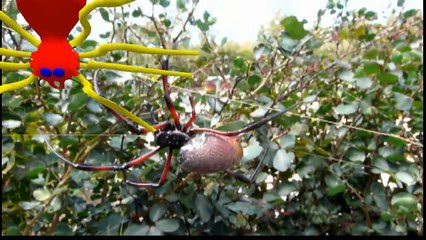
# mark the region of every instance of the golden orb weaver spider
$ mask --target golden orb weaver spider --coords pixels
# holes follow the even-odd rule
[[[162,81],[164,93],[164,98],[168,109],[173,119],[173,122],[168,121],[160,123],[153,126],[156,130],[154,133],[156,148],[153,150],[139,157],[120,165],[96,165],[81,163],[74,163],[55,151],[47,139],[45,141],[48,148],[67,165],[80,170],[87,171],[122,171],[124,178],[126,184],[140,188],[157,188],[164,184],[168,175],[174,150],[180,150],[179,159],[181,168],[189,172],[194,172],[200,174],[206,174],[224,171],[239,180],[250,184],[254,180],[227,170],[239,163],[243,155],[243,149],[237,137],[240,135],[256,129],[273,120],[283,115],[299,104],[295,104],[285,109],[266,116],[260,120],[235,131],[227,132],[206,128],[190,128],[193,124],[197,117],[195,109],[195,104],[193,96],[189,97],[190,104],[192,109],[191,116],[187,123],[183,124],[179,121],[179,116],[173,103],[170,94],[168,79],[166,75],[162,75]],[[158,182],[136,182],[128,180],[126,172],[129,168],[136,166],[147,160],[167,147],[168,149],[167,155],[163,171]],[[140,128],[134,125],[134,123],[113,109],[106,107],[117,119],[125,122],[132,133],[137,134],[145,134],[149,132],[146,128]],[[163,61],[163,69],[168,69],[168,59]],[[99,95],[96,76],[94,79],[95,86],[95,90]]]
[[[92,85],[78,70],[79,68],[92,69],[111,69],[123,71],[186,77],[192,77],[192,73],[168,71],[113,63],[108,63],[92,61],[80,62],[79,59],[99,57],[115,50],[121,50],[138,53],[169,55],[198,55],[198,51],[188,50],[168,50],[157,48],[150,48],[133,44],[115,43],[103,44],[93,51],[78,53],[72,49],[82,44],[85,39],[90,35],[91,27],[88,21],[88,15],[95,9],[99,7],[118,7],[136,0],[95,0],[87,4],[85,0],[69,0],[65,1],[51,0],[16,0],[18,8],[23,16],[34,30],[40,35],[41,41],[30,34],[0,10],[0,20],[7,26],[15,31],[37,48],[34,53],[0,48],[0,55],[5,56],[31,58],[30,63],[18,63],[0,62],[0,68],[6,70],[32,69],[31,75],[27,78],[17,82],[6,84],[0,86],[0,94],[22,88],[30,84],[38,78],[45,80],[54,88],[64,88],[64,82],[74,76],[83,86],[83,92],[96,101],[109,108],[127,117],[152,132],[157,131],[152,126],[114,102],[99,95],[95,92]],[[81,33],[71,41],[67,41],[68,35],[79,19],[83,29]]]

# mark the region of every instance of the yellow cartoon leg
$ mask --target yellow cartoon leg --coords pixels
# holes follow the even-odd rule
[[[132,72],[136,72],[152,74],[161,75],[178,76],[191,78],[192,77],[192,73],[183,72],[179,72],[164,70],[147,68],[134,66],[125,65],[121,64],[107,63],[91,61],[86,62],[88,63],[80,63],[80,68],[95,69],[112,69],[122,71]]]
[[[16,63],[4,62],[0,62],[0,69],[7,70],[12,70],[29,69],[30,67],[30,63]]]
[[[37,79],[37,76],[36,76],[32,74],[29,77],[23,80],[16,82],[8,84],[1,85],[0,88],[0,94],[4,93],[4,92],[16,90],[24,87],[28,85]]]
[[[80,74],[77,77],[79,81],[83,84],[83,91],[90,97],[96,101],[107,107],[112,109],[121,114],[127,117],[138,124],[143,127],[147,130],[151,132],[155,132],[156,130],[155,128],[127,110],[123,108],[114,102],[99,95],[93,90],[93,86],[92,85],[85,77]]]
[[[16,31],[18,33],[32,44],[37,47],[39,46],[40,42],[40,41],[25,30],[20,26],[12,19],[8,16],[2,11],[0,11],[0,20],[9,27]]]
[[[0,55],[3,56],[21,57],[31,57],[32,52],[27,52],[15,50],[8,49],[2,48],[0,48]]]
[[[101,44],[97,49],[92,51],[80,53],[80,58],[89,58],[98,57],[106,55],[109,51],[120,50],[128,51],[133,52],[140,53],[166,55],[197,55],[200,53],[194,50],[171,50],[159,48],[150,48],[143,46],[139,46],[134,44],[114,43]]]
[[[80,22],[83,28],[82,31],[77,37],[70,41],[70,45],[74,47],[77,46],[81,45],[84,40],[90,35],[91,29],[90,23],[88,22],[88,18],[87,18],[91,11],[98,7],[116,7],[135,1],[133,0],[94,0],[86,5],[80,10],[79,15]]]

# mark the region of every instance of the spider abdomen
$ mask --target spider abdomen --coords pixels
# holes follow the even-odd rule
[[[234,137],[222,136],[210,133],[203,133],[193,138],[181,148],[179,159],[182,168],[187,171],[203,174],[213,173],[215,172],[224,171],[237,164],[241,159],[243,154],[243,150],[238,140]]]

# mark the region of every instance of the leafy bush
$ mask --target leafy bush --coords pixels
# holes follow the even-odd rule
[[[336,18],[334,26],[324,28],[318,23],[314,29],[305,29],[304,22],[294,16],[283,17],[271,31],[261,31],[253,53],[240,55],[237,49],[229,49],[225,39],[219,45],[208,31],[216,19],[207,12],[199,19],[192,16],[198,2],[151,0],[156,10],[151,16],[138,8],[99,9],[102,18],[114,27],[96,39],[88,40],[76,51],[89,51],[101,42],[125,42],[158,47],[202,49],[201,56],[194,58],[171,58],[172,69],[194,72],[194,79],[171,79],[172,97],[182,118],[188,119],[190,114],[188,93],[194,95],[198,112],[197,127],[237,129],[264,116],[268,110],[303,103],[298,109],[240,138],[245,151],[241,164],[233,169],[249,177],[260,161],[262,167],[255,179],[257,186],[239,182],[223,173],[201,176],[181,171],[175,158],[166,183],[158,189],[137,189],[124,185],[122,173],[106,172],[85,172],[67,167],[44,146],[42,135],[48,135],[58,152],[75,162],[109,164],[128,161],[149,151],[154,146],[152,134],[138,136],[130,134],[125,125],[82,92],[80,83],[74,81],[64,90],[57,92],[44,83],[2,95],[2,235],[224,235],[228,234],[291,235],[396,235],[423,234],[423,17],[417,9],[405,10],[401,0],[393,18],[382,24],[376,22],[378,14],[365,8],[349,12],[337,1],[330,1],[326,8],[318,12],[319,21],[326,14]],[[165,105],[161,84],[156,77],[105,70],[99,73],[101,93],[152,123],[151,108],[160,121],[171,119]],[[130,177],[143,181],[156,181],[161,175],[165,151],[131,170]],[[159,68],[160,57],[113,52],[98,60]],[[3,48],[32,50],[18,35],[2,28]],[[28,75],[28,71],[2,72],[2,84],[16,81]],[[17,11],[12,1],[4,4],[5,12],[16,19]],[[95,72],[82,70],[82,74],[92,80]],[[125,134],[124,151],[120,151],[121,138]],[[199,33],[200,45],[191,39]],[[20,60],[4,57],[2,61],[15,62]],[[172,7],[177,14],[168,13]]]

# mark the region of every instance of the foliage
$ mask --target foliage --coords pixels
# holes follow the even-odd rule
[[[244,157],[235,170],[249,176],[263,158],[262,167],[255,180],[258,186],[249,186],[221,173],[200,176],[182,171],[175,159],[165,185],[157,189],[137,189],[124,185],[122,173],[104,172],[85,172],[69,168],[45,148],[42,135],[48,135],[56,149],[74,162],[105,164],[129,161],[153,148],[153,135],[130,135],[124,124],[118,121],[101,106],[84,95],[79,84],[73,81],[64,91],[56,91],[44,84],[2,95],[2,235],[232,235],[236,234],[281,235],[396,235],[423,234],[423,26],[420,11],[404,9],[402,0],[393,17],[383,24],[376,23],[377,13],[364,8],[350,13],[339,1],[330,1],[326,8],[319,11],[318,18],[331,14],[337,20],[331,28],[306,29],[303,22],[295,16],[283,17],[280,22],[280,32],[274,33],[261,32],[252,54],[241,56],[226,48],[226,40],[218,45],[208,33],[215,20],[207,11],[199,18],[193,16],[198,1],[150,0],[156,9],[152,15],[137,8],[99,9],[102,18],[114,27],[97,39],[87,40],[79,51],[91,50],[100,41],[128,42],[157,47],[202,49],[202,54],[197,58],[171,58],[172,69],[194,72],[194,79],[172,79],[172,97],[182,117],[189,118],[188,93],[194,94],[199,114],[196,126],[236,129],[265,115],[269,108],[278,108],[302,101],[301,107],[242,138]],[[170,118],[164,102],[162,88],[156,77],[103,70],[99,73],[101,94],[136,113],[146,121],[152,122],[151,108],[160,121]],[[156,181],[161,175],[165,151],[131,171],[130,177],[144,181]],[[113,52],[99,60],[155,67],[159,67],[159,57]],[[3,46],[12,49],[27,49],[28,45],[17,35],[2,28]],[[14,82],[28,75],[27,71],[12,72],[2,71],[2,83]],[[6,2],[3,10],[16,19],[17,12],[12,3]],[[191,38],[197,30],[202,40],[199,46]],[[125,151],[120,152],[121,135],[125,135]],[[94,72],[82,71],[89,79],[93,79]],[[2,61],[20,61],[4,57]],[[173,7],[177,14],[168,13]]]

